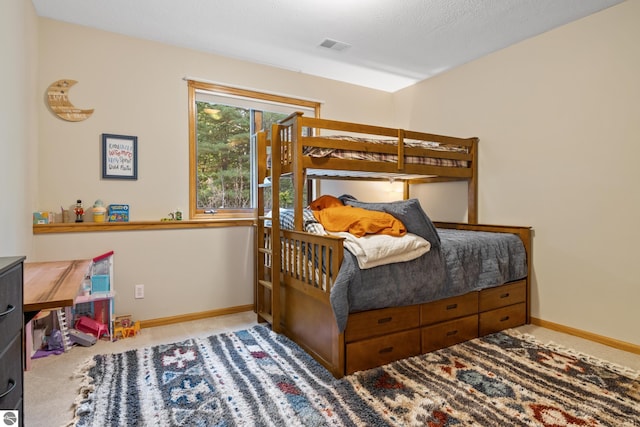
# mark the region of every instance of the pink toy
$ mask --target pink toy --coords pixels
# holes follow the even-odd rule
[[[89,333],[99,338],[103,335],[110,336],[109,331],[107,325],[99,322],[86,316],[80,316],[76,321],[74,328],[82,332]]]

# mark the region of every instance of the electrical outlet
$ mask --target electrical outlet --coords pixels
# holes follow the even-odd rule
[[[136,299],[140,299],[144,298],[144,284],[138,284],[136,285],[135,286],[135,297]]]

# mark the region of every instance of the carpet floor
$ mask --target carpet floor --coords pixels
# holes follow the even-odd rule
[[[287,338],[273,333],[266,327],[258,325],[247,329],[113,354],[93,356],[82,369],[84,383],[76,407],[75,426],[233,426],[237,425],[292,426],[387,426],[500,426],[513,425],[572,426],[640,426],[640,382],[638,372],[557,346],[537,342],[532,338],[510,330],[336,380],[327,371]]]

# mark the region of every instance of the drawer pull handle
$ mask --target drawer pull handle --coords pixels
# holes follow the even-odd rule
[[[452,336],[457,334],[458,332],[458,330],[454,330],[452,331],[448,331],[446,335],[448,336]]]
[[[392,319],[392,317],[388,317],[384,318],[378,319],[378,324],[381,324],[390,322]]]
[[[393,347],[387,347],[379,350],[379,354],[388,353],[392,352],[393,351]]]
[[[503,298],[508,298],[510,295],[510,293],[503,293],[505,294],[501,294],[500,296],[501,300]]]
[[[509,320],[510,317],[509,316],[505,316],[501,318],[500,321],[501,322],[503,322]]]
[[[13,380],[9,379],[8,381],[9,385],[8,389],[0,395],[0,399],[4,398],[6,396],[13,391],[16,386],[16,382]]]
[[[446,310],[456,309],[458,306],[458,304],[456,303],[452,304],[446,306]]]
[[[0,312],[0,317],[3,317],[9,314],[14,311],[16,307],[12,305],[9,304],[7,307],[7,310],[1,313]]]

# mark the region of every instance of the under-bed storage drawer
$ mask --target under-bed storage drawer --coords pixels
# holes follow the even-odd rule
[[[421,353],[420,337],[420,329],[414,329],[347,344],[346,349],[346,375],[358,371],[372,368],[405,358],[417,355]]]
[[[498,309],[480,313],[479,324],[479,335],[482,336],[517,326],[525,324],[526,316],[526,303],[520,303]]]
[[[479,311],[482,312],[526,301],[526,280],[522,280],[517,282],[482,290],[479,297]]]
[[[420,322],[420,307],[417,305],[413,306],[398,307],[354,313],[349,315],[347,326],[345,330],[345,341],[350,342],[387,334],[392,332],[415,328],[419,326]]]
[[[478,315],[474,314],[469,316],[440,323],[434,325],[421,328],[422,338],[422,352],[426,353],[478,337]]]
[[[478,292],[471,292],[464,295],[448,298],[421,305],[421,325],[428,325],[477,313],[478,311]]]

